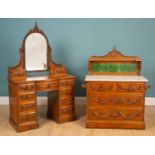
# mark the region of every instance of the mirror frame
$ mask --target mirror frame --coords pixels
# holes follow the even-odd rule
[[[26,71],[25,66],[25,50],[24,45],[25,47],[25,41],[28,35],[32,34],[33,33],[38,33],[42,34],[45,38],[47,42],[47,62],[48,62],[47,66],[47,70],[43,70],[43,71],[47,71],[49,72],[49,76],[52,77],[57,77],[66,76],[67,74],[67,69],[64,65],[55,63],[52,59],[52,49],[49,44],[49,42],[47,38],[47,37],[43,31],[38,28],[37,23],[36,23],[33,29],[30,30],[26,35],[23,40],[23,42],[19,50],[20,54],[20,56],[18,64],[12,67],[9,67],[8,70],[9,78],[25,78],[23,79],[27,78],[28,74],[26,73],[30,72],[28,73],[33,72],[37,72],[35,71]],[[39,72],[41,71],[36,71]]]
[[[35,25],[33,28],[34,29],[29,30],[27,34],[25,36],[23,40],[23,42],[21,48],[23,52],[23,68],[24,68],[26,72],[38,72],[49,71],[50,67],[50,58],[51,60],[50,53],[50,47],[48,39],[44,32],[41,30],[39,28],[36,22]],[[26,41],[27,37],[28,37],[32,34],[34,33],[38,33],[42,35],[45,39],[47,44],[47,69],[43,70],[37,70],[27,71],[26,68],[26,63],[25,65],[26,61],[25,62],[26,58],[25,54],[26,56],[25,51],[26,51],[25,46]]]

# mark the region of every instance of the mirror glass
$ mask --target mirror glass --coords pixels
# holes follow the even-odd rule
[[[48,69],[47,58],[47,42],[45,38],[42,34],[38,33],[33,33],[31,34],[26,38],[25,43],[25,65],[26,71],[44,71]]]

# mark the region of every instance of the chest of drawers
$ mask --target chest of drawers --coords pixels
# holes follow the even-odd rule
[[[139,79],[134,80],[134,76],[129,76],[128,79],[130,81],[126,81],[127,77],[128,76],[125,76],[125,80],[121,75],[119,81],[116,81],[115,76],[102,76],[102,80],[98,81],[97,80],[98,76],[88,76],[86,78],[87,101],[87,115],[86,126],[89,128],[126,128],[143,129],[145,128],[144,117],[145,96],[146,82],[147,80],[143,77],[139,76]],[[101,76],[102,75],[99,75],[100,78]]]
[[[90,57],[88,65],[88,74],[85,78],[86,88],[87,101],[86,110],[86,127],[91,128],[114,128],[135,129],[145,129],[145,121],[144,117],[145,113],[145,97],[146,85],[147,79],[140,75],[141,67],[141,59],[136,56],[125,56],[115,48],[105,56],[94,56]]]

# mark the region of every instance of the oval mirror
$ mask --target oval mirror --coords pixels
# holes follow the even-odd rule
[[[44,71],[48,69],[47,58],[47,43],[46,39],[42,34],[38,33],[33,33],[31,34],[26,38],[25,43],[25,67],[26,71]]]

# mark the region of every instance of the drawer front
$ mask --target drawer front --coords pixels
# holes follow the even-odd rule
[[[60,92],[60,97],[68,97],[73,96],[74,92],[74,89],[73,88],[70,88],[66,89],[60,89],[59,94]]]
[[[35,111],[36,111],[36,103],[31,103],[27,104],[20,104],[19,107],[19,111],[22,112]]]
[[[59,84],[61,88],[62,87],[73,86],[75,81],[76,80],[71,79],[69,80],[61,80]]]
[[[127,94],[101,94],[103,95],[99,94],[88,94],[87,101],[88,99],[88,106],[106,106],[110,105],[113,106],[111,105],[118,106],[140,106],[144,105],[144,97],[143,95]]]
[[[64,107],[60,109],[60,115],[73,115],[74,113],[74,107],[72,106],[68,107]]]
[[[111,92],[115,91],[115,83],[109,82],[87,82],[87,91],[90,92]]]
[[[117,83],[117,91],[120,92],[144,92],[145,90],[145,84],[143,83],[132,83],[134,82],[127,83],[123,83],[119,82],[121,83]]]
[[[29,93],[19,94],[18,97],[19,103],[24,103],[31,102],[35,102],[36,100],[36,96],[35,92],[31,92],[33,93]]]
[[[138,109],[134,108],[133,109],[129,108],[131,109],[125,108],[121,108],[109,107],[111,108],[98,109],[92,108],[88,110],[88,119],[91,120],[122,120],[139,121],[143,121],[144,117],[144,113],[142,108],[136,108]]]
[[[37,119],[36,113],[29,113],[27,114],[21,114],[19,117],[19,123],[23,123],[30,122],[38,120]]]
[[[27,83],[23,84],[19,84],[17,89],[18,89],[19,92],[24,92],[31,91],[35,91],[35,84],[33,83]]]
[[[58,90],[58,86],[59,87],[57,82],[37,82],[37,91],[43,91],[54,90]]]
[[[74,105],[74,98],[72,97],[67,97],[63,98],[60,98],[59,100],[60,106],[69,106]]]

